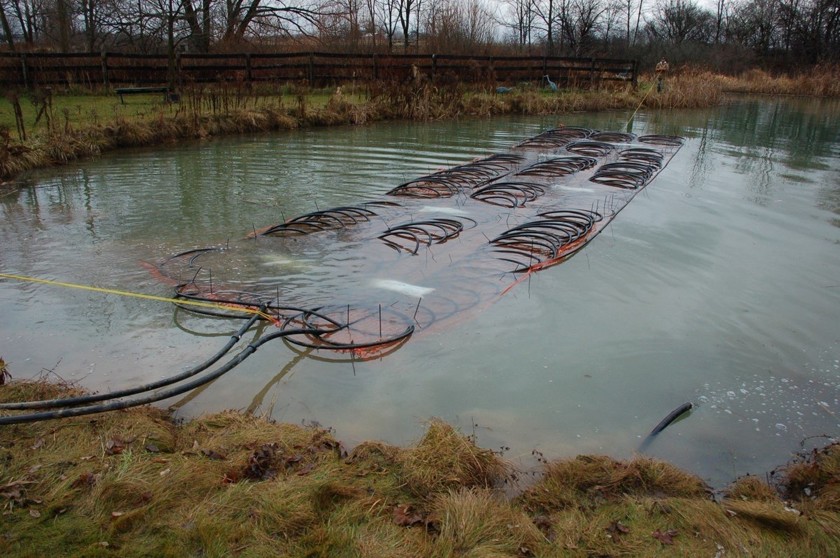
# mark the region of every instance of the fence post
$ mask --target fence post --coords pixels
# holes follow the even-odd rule
[[[633,59],[632,64],[632,68],[631,66],[632,76],[632,84],[634,88],[638,88],[638,60]]]
[[[436,76],[437,64],[437,58],[436,54],[432,54],[431,56],[432,64],[432,70],[431,74],[432,81],[434,81]]]
[[[102,50],[101,55],[101,64],[103,79],[103,84],[105,88],[109,88],[109,77],[108,73],[107,52]]]
[[[373,76],[374,80],[378,80],[379,79],[378,70],[377,55],[375,52],[372,56],[373,60]]]
[[[246,76],[246,80],[249,84],[252,80],[252,70],[251,57],[251,53],[245,53]]]
[[[179,89],[183,89],[182,61],[182,54],[179,50],[175,55],[175,68],[177,81]]]
[[[26,53],[21,53],[21,61],[22,67],[23,81],[24,89],[29,89],[29,75],[26,58]]]
[[[309,83],[310,87],[314,87],[314,53],[310,52],[309,55],[309,65],[308,70],[309,76]]]
[[[591,57],[590,62],[590,88],[593,88],[595,84],[595,70],[596,72],[595,63],[595,59]]]

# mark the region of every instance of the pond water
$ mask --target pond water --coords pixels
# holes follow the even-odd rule
[[[693,402],[693,412],[661,433],[644,451],[694,471],[718,487],[747,472],[760,474],[784,462],[806,436],[838,435],[840,417],[840,102],[801,100],[767,101],[740,98],[712,110],[639,112],[631,126],[634,133],[679,134],[687,140],[668,165],[583,251],[561,265],[536,273],[491,304],[446,327],[422,333],[382,359],[337,362],[320,352],[296,353],[281,342],[266,344],[243,364],[207,387],[167,401],[183,417],[231,408],[267,413],[277,420],[330,425],[347,445],[374,438],[403,445],[417,439],[427,418],[439,416],[526,467],[535,450],[550,458],[589,453],[631,457],[652,427],[681,402]],[[557,124],[625,131],[629,112],[428,123],[389,123],[360,128],[325,128],[244,137],[152,150],[126,151],[27,176],[16,190],[0,190],[0,271],[161,296],[172,292],[143,265],[189,249],[239,242],[248,232],[309,211],[375,199],[405,180],[500,150]],[[109,391],[172,375],[216,352],[239,323],[187,315],[159,302],[0,279],[0,352],[17,378],[52,373],[96,391]]]

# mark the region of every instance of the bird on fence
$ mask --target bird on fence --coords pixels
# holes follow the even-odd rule
[[[546,82],[548,87],[549,88],[553,91],[556,92],[558,89],[557,85],[552,81],[548,75],[544,75],[543,78]]]

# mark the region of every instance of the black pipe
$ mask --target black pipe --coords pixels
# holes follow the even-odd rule
[[[0,409],[7,410],[39,409],[61,407],[72,407],[110,399],[115,399],[150,391],[187,379],[205,370],[214,364],[230,351],[246,332],[260,319],[260,315],[255,315],[244,324],[216,354],[198,365],[179,374],[147,384],[108,393],[96,394],[60,399],[6,403],[0,404]]]

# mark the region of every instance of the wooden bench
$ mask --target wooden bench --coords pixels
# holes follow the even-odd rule
[[[171,92],[170,88],[165,86],[158,86],[154,87],[127,87],[115,88],[114,92],[120,96],[121,104],[125,104],[124,95],[144,94],[163,93],[164,95],[164,101],[178,101],[178,94]]]

